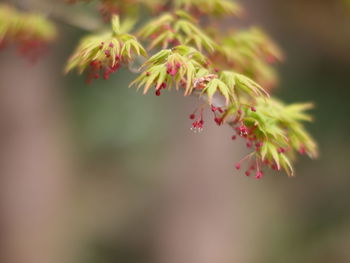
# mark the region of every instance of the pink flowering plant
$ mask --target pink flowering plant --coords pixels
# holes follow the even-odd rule
[[[173,88],[187,96],[194,96],[203,101],[201,107],[196,107],[189,117],[192,122],[191,129],[195,132],[201,132],[205,127],[204,110],[212,111],[212,119],[219,126],[226,126],[232,129],[232,140],[243,139],[250,150],[249,154],[236,163],[235,167],[247,176],[251,175],[258,179],[262,178],[268,169],[283,170],[290,176],[294,175],[293,165],[298,154],[317,158],[317,145],[304,126],[304,122],[310,122],[313,118],[306,112],[314,106],[310,103],[304,103],[288,105],[271,96],[271,91],[279,82],[273,65],[283,60],[284,56],[278,47],[263,30],[256,27],[245,29],[221,31],[209,25],[220,23],[223,18],[243,16],[244,10],[240,5],[229,0],[99,0],[97,6],[102,16],[102,21],[107,21],[109,26],[104,25],[99,32],[93,32],[82,39],[68,61],[65,69],[66,73],[76,70],[80,74],[86,73],[87,84],[100,78],[108,80],[110,75],[117,72],[120,67],[127,67],[133,71],[133,65],[141,65],[137,71],[138,76],[129,86],[144,90],[144,94],[152,91],[157,96]],[[32,18],[33,23],[21,23],[16,19],[21,16],[14,9],[1,5],[0,13],[0,31],[0,43],[24,42],[33,41],[43,43],[49,43],[56,34],[54,26],[46,19],[39,16],[25,15]],[[148,21],[139,23],[140,11],[148,10]],[[72,2],[90,2],[77,0]]]

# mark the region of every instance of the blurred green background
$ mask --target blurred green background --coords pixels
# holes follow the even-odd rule
[[[312,113],[316,121],[307,126],[319,143],[321,155],[315,162],[301,157],[296,166],[297,176],[291,179],[283,175],[267,174],[263,180],[255,180],[242,176],[235,171],[234,165],[244,150],[243,144],[230,142],[230,129],[218,128],[211,123],[202,134],[191,134],[189,115],[198,102],[194,99],[183,98],[178,92],[164,93],[160,98],[150,94],[144,96],[127,86],[135,76],[124,69],[113,75],[109,81],[96,81],[87,87],[81,76],[61,74],[65,61],[81,36],[87,33],[69,26],[60,26],[61,38],[50,51],[46,61],[34,66],[22,61],[10,50],[1,53],[0,58],[3,70],[1,83],[3,115],[2,147],[7,159],[8,150],[14,149],[14,168],[26,163],[28,173],[18,175],[13,182],[3,184],[13,192],[4,211],[17,219],[6,227],[9,236],[17,235],[16,244],[28,227],[41,238],[35,239],[39,245],[50,239],[53,247],[60,243],[59,253],[45,256],[61,262],[103,263],[122,262],[243,263],[350,262],[350,176],[348,147],[350,129],[348,99],[350,95],[350,9],[346,1],[308,0],[281,1],[275,0],[246,0],[241,3],[246,7],[247,16],[242,22],[226,21],[227,26],[260,25],[279,43],[286,55],[286,61],[279,66],[280,84],[273,94],[288,102],[314,101],[316,106]],[[26,135],[27,140],[32,141],[38,136],[39,141],[56,140],[55,146],[37,147],[38,143],[28,146],[32,150],[25,156],[15,154],[22,147],[14,148],[8,141],[17,141],[18,128],[26,134],[35,124],[44,135]],[[24,247],[34,239],[27,237],[26,242],[7,253],[27,255],[28,263],[41,263],[42,250],[33,246],[28,253]],[[32,165],[51,164],[42,156],[61,160],[38,176],[30,179]],[[32,191],[27,192],[26,185],[16,188],[22,178],[36,183]],[[23,105],[20,101],[34,100],[31,104],[15,115],[7,112]],[[37,209],[27,211],[31,205],[38,203],[37,198],[51,200]],[[24,88],[29,95],[17,100],[15,95],[6,97],[11,91],[21,95]],[[21,213],[37,215],[29,224]],[[38,157],[30,164],[23,160],[32,155]],[[42,183],[45,176],[56,179],[51,183]],[[42,150],[46,148],[59,154],[48,155]],[[47,90],[38,103],[36,97],[43,90]],[[18,229],[16,224],[22,224],[23,233],[10,228]],[[45,237],[54,228],[57,235]],[[1,174],[11,176],[12,168]],[[29,81],[37,73],[38,81]],[[59,218],[57,225],[50,221]],[[13,198],[22,193],[24,198]],[[40,220],[45,217],[45,228]],[[9,98],[15,98],[11,107]],[[30,89],[42,85],[43,89]],[[34,167],[32,174],[39,174]]]

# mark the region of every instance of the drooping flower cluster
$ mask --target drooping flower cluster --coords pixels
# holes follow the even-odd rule
[[[275,170],[280,170],[282,167],[289,175],[293,175],[292,161],[295,159],[296,153],[305,154],[312,158],[317,158],[317,145],[304,128],[302,121],[310,121],[313,119],[303,111],[312,108],[312,103],[285,105],[281,102],[272,98],[261,98],[256,100],[256,105],[253,107],[240,107],[232,106],[225,111],[222,116],[224,122],[228,123],[234,130],[235,134],[232,139],[242,137],[246,142],[247,147],[253,152],[236,165],[236,169],[240,169],[245,161],[247,169],[246,174],[250,175],[251,170],[256,170],[257,177],[261,178],[263,167],[269,167]]]
[[[193,95],[206,101],[189,116],[192,122],[191,130],[198,133],[204,129],[204,112],[206,107],[210,107],[215,123],[219,126],[228,125],[233,131],[232,140],[243,138],[251,152],[235,165],[238,170],[244,169],[246,176],[254,174],[257,179],[262,178],[267,167],[276,170],[284,169],[288,175],[293,176],[293,163],[297,154],[306,154],[313,158],[317,156],[317,145],[304,128],[303,122],[312,120],[304,111],[311,109],[311,104],[297,104],[287,105],[269,96],[266,90],[278,83],[272,64],[283,59],[282,53],[269,37],[259,29],[255,28],[247,30],[220,33],[216,28],[204,27],[203,22],[212,21],[205,18],[241,15],[242,10],[238,4],[228,0],[172,0],[167,1],[153,0],[133,0],[134,12],[138,12],[140,5],[150,7],[152,15],[160,11],[160,15],[141,27],[136,34],[140,40],[148,42],[150,51],[153,55],[144,62],[140,69],[140,74],[130,85],[139,89],[143,87],[143,94],[147,93],[153,88],[156,96],[160,96],[163,90],[169,90],[174,87],[186,96]],[[106,79],[122,65],[132,63],[135,57],[139,55],[145,56],[146,52],[132,35],[125,33],[122,28],[131,28],[120,26],[118,16],[112,16],[112,31],[90,36],[82,40],[76,51],[69,61],[66,70],[77,68],[79,72],[88,71],[88,82],[103,75]],[[114,6],[107,8],[110,13],[130,14],[130,10],[119,9],[115,12],[114,7],[129,3],[127,0],[99,0],[103,4],[109,3]]]
[[[9,6],[1,4],[0,7],[0,47],[5,47],[8,45],[16,45],[20,54],[25,56],[34,61],[46,50],[47,44],[53,41],[57,34],[55,26],[44,17],[38,14],[26,13],[20,12]]]
[[[115,72],[120,68],[122,64],[128,64],[133,61],[135,57],[140,55],[145,56],[147,55],[145,50],[139,43],[135,37],[129,34],[122,32],[118,16],[113,16],[112,23],[112,30],[98,34],[92,35],[87,37],[82,40],[69,60],[65,71],[68,72],[75,68],[77,69],[80,74],[88,70],[87,82],[90,83],[95,79],[102,77],[105,79],[109,79],[110,74]]]

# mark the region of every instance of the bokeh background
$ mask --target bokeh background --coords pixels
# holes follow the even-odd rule
[[[321,154],[316,162],[301,157],[296,166],[297,176],[293,178],[272,174],[261,180],[247,178],[235,172],[234,165],[245,150],[243,144],[230,142],[230,129],[218,128],[210,123],[202,134],[190,133],[188,116],[197,102],[174,92],[157,97],[152,94],[144,96],[127,87],[134,75],[123,69],[108,81],[97,81],[88,87],[80,76],[63,76],[62,69],[67,58],[84,31],[58,22],[60,37],[44,58],[34,65],[20,57],[11,48],[0,52],[0,241],[1,262],[18,263],[110,263],[114,262],[133,263],[141,262],[178,263],[309,263],[350,262],[350,171],[349,167],[350,125],[349,117],[350,77],[350,5],[347,1],[333,0],[241,0],[248,13],[242,22],[226,21],[226,26],[260,25],[277,41],[285,52],[287,60],[279,66],[280,84],[274,93],[287,102],[315,101],[316,108],[312,111],[316,121],[308,127],[319,143]],[[79,7],[66,7],[65,16],[77,16],[90,11]],[[10,2],[23,2],[29,7],[40,9],[40,0]],[[51,6],[47,13],[62,5],[59,1],[41,1]]]

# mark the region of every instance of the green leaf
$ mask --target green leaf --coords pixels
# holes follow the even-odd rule
[[[114,34],[119,35],[121,34],[120,25],[120,20],[118,15],[113,15],[112,18],[111,22],[112,26],[112,30]]]
[[[280,169],[280,155],[277,150],[275,145],[271,144],[269,144],[268,147],[268,151],[270,155],[271,155],[277,166],[278,170]]]
[[[268,152],[268,144],[266,141],[261,148],[260,152],[261,156],[261,159],[264,161]]]
[[[281,166],[283,167],[286,172],[287,172],[288,176],[294,176],[294,172],[293,167],[290,161],[287,156],[286,156],[283,154],[281,154],[280,157]]]

